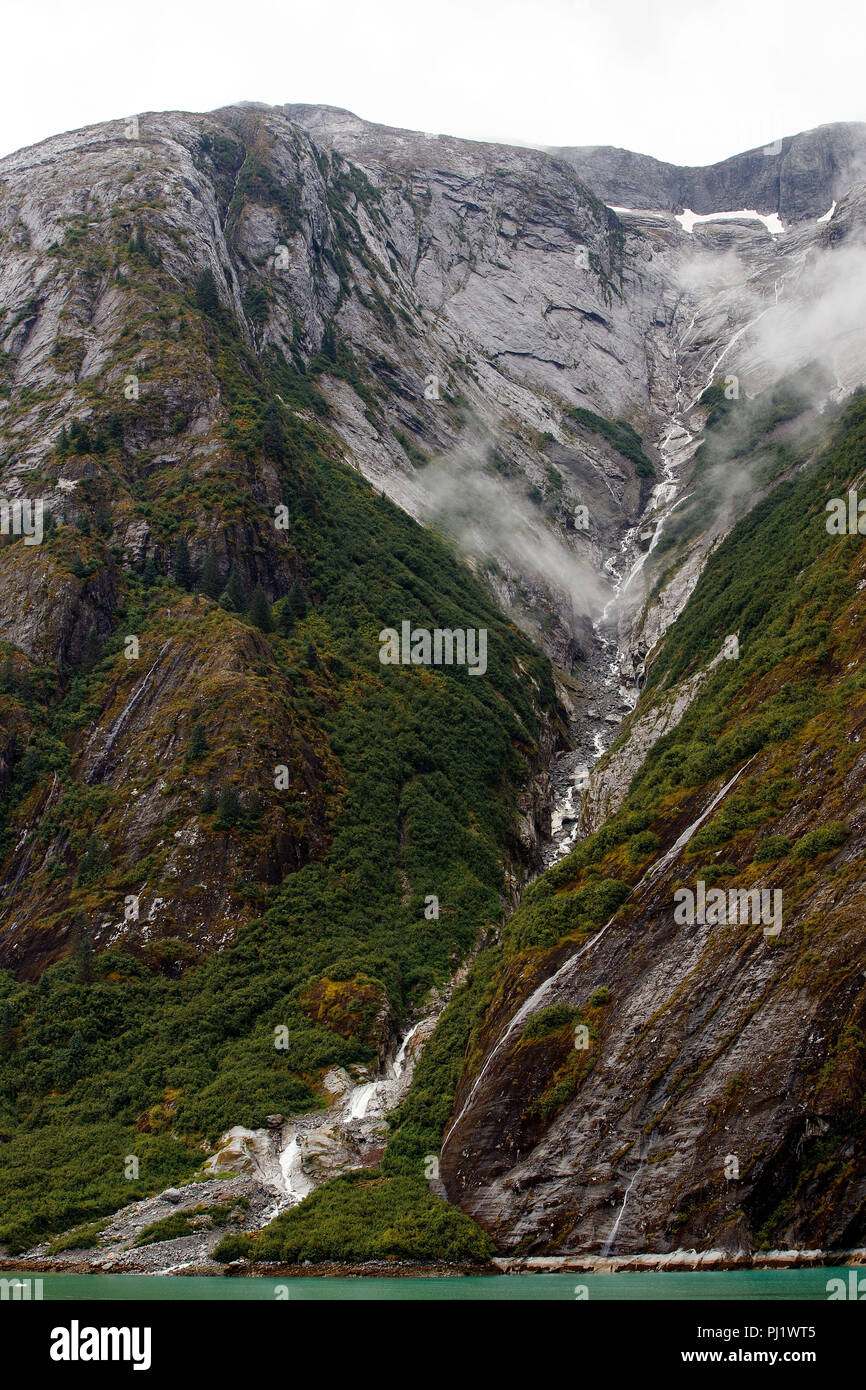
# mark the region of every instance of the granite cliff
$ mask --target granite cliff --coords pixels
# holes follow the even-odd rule
[[[209,114],[151,113],[67,134],[0,160],[0,458],[5,512],[0,556],[2,899],[3,1239],[16,1250],[138,1201],[149,1218],[156,1193],[233,1163],[287,1209],[320,1184],[318,1259],[334,1204],[367,1200],[358,1184],[330,1190],[331,1176],[360,1164],[381,1219],[376,1252],[483,1255],[487,1237],[438,1199],[446,1194],[509,1251],[593,1251],[779,1239],[837,1245],[861,1238],[858,910],[858,585],[854,539],[820,550],[824,492],[857,484],[861,421],[849,399],[865,379],[863,128],[831,125],[696,171],[616,150],[520,150],[376,126],[336,108],[246,103]],[[791,906],[782,940],[673,931],[670,906],[688,842],[702,848],[701,881],[750,886],[772,862]],[[378,633],[402,624],[488,632],[490,672],[380,664]],[[427,1042],[408,1090],[405,1042],[416,1023]],[[738,743],[735,729],[786,701],[774,725]],[[791,647],[760,626],[764,590]],[[738,1158],[741,1187],[718,1175],[720,1145]],[[750,1028],[773,1040],[770,1065],[756,1067]],[[395,1236],[392,1206],[425,1213]],[[743,648],[733,663],[719,649],[733,635]],[[33,1199],[34,1171],[48,1172],[47,1192]],[[386,1151],[384,1110],[399,1100]],[[589,1056],[571,1045],[583,1019]],[[797,849],[826,824],[829,841]]]

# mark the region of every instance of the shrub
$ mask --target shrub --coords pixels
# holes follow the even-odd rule
[[[546,1037],[567,1027],[571,1027],[580,1021],[580,1010],[564,1003],[557,1003],[539,1011],[525,1024],[521,1034],[523,1040],[532,1041]]]
[[[631,837],[627,843],[626,850],[627,856],[632,863],[636,863],[652,855],[657,854],[661,847],[661,841],[657,835],[650,831],[644,831]]]
[[[111,868],[111,861],[108,846],[96,834],[92,834],[88,840],[84,856],[80,859],[76,880],[76,887],[86,887],[104,877]]]
[[[225,1237],[213,1252],[216,1259],[225,1262],[239,1258],[284,1263],[325,1260],[351,1262],[391,1259],[472,1263],[487,1262],[496,1251],[492,1241],[467,1215],[433,1195],[422,1177],[383,1177],[378,1169],[351,1172],[321,1186],[296,1207],[284,1213],[258,1234]]]
[[[760,863],[771,862],[788,855],[792,847],[792,842],[784,835],[779,834],[767,836],[760,841],[753,856],[754,863]]]
[[[50,1257],[70,1250],[84,1250],[94,1248],[98,1243],[98,1238],[105,1225],[104,1220],[84,1224],[61,1236],[50,1243],[47,1253]]]
[[[242,807],[239,795],[236,789],[230,784],[222,788],[219,797],[217,808],[217,817],[215,823],[215,828],[220,830],[229,829],[237,824],[242,812]]]
[[[844,843],[850,832],[847,825],[838,821],[830,821],[803,836],[794,846],[790,857],[799,860],[807,860],[836,849]]]

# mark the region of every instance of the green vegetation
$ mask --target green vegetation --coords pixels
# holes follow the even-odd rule
[[[105,1222],[94,1222],[81,1225],[50,1243],[47,1252],[48,1256],[54,1256],[70,1250],[84,1250],[94,1248],[98,1243],[100,1235],[105,1226]]]
[[[193,1234],[223,1227],[242,1212],[249,1208],[249,1198],[239,1196],[224,1203],[211,1205],[199,1204],[193,1208],[176,1211],[142,1229],[135,1238],[133,1245],[139,1247],[164,1241],[174,1240]]]
[[[708,516],[721,512],[743,517],[752,508],[757,491],[771,486],[807,459],[814,445],[817,427],[811,415],[811,402],[825,393],[828,384],[817,368],[809,368],[751,398],[715,382],[703,393],[699,403],[710,407],[701,442],[695,454],[694,490],[667,520],[656,552],[663,565],[654,591],[655,595],[685,557],[687,544],[705,530]]]
[[[631,893],[628,883],[615,879],[606,879],[588,883],[580,889],[562,892],[547,898],[537,896],[525,903],[509,921],[506,928],[507,949],[512,952],[551,947],[563,938],[578,933],[587,933],[604,924]]]
[[[754,863],[764,863],[773,862],[788,855],[793,844],[786,836],[779,834],[767,836],[759,842],[753,856]]]
[[[314,1192],[299,1206],[281,1215],[258,1235],[226,1235],[215,1250],[216,1258],[225,1262],[241,1258],[290,1264],[331,1260],[350,1263],[372,1260],[446,1261],[456,1263],[482,1263],[496,1253],[492,1241],[465,1214],[432,1196],[423,1177],[383,1178],[379,1170],[359,1170],[336,1179]]]
[[[73,947],[34,983],[0,971],[0,1132],[0,1240],[15,1251],[195,1175],[203,1147],[233,1123],[259,1127],[271,1111],[289,1114],[323,1105],[320,1080],[327,1067],[372,1061],[379,1039],[342,1034],[309,1012],[309,990],[325,978],[364,999],[372,981],[397,1021],[435,985],[441,986],[484,931],[501,922],[506,868],[522,859],[515,827],[516,797],[537,746],[540,716],[557,710],[549,664],[503,617],[492,598],[443,545],[340,462],[308,379],[278,363],[263,367],[236,346],[236,331],[206,272],[185,304],[187,345],[205,343],[227,410],[226,443],[253,462],[269,457],[293,523],[284,569],[277,560],[271,516],[244,492],[245,470],[194,477],[185,484],[158,470],[130,484],[129,503],[163,538],[165,560],[116,577],[122,589],[111,635],[89,639],[82,663],[63,678],[9,661],[2,699],[21,729],[12,780],[0,799],[3,853],[13,852],[22,818],[58,776],[55,798],[38,831],[54,860],[50,871],[34,863],[20,890],[51,885],[50,940]],[[143,947],[94,950],[86,927],[74,934],[73,922],[119,921],[125,899],[146,878],[157,893],[166,852],[155,839],[134,867],[114,854],[129,790],[76,780],[69,747],[94,721],[126,675],[122,635],[131,631],[162,646],[168,606],[192,658],[228,626],[234,651],[254,632],[263,670],[278,672],[283,738],[311,749],[318,797],[281,793],[301,862],[278,881],[243,881],[235,891],[257,911],[220,954],[204,955],[174,932]],[[483,1238],[428,1194],[422,1156],[435,1150],[466,1045],[484,999],[471,991],[458,998],[402,1115],[392,1155],[364,1201],[403,1210],[396,1247],[442,1251],[452,1231],[456,1258],[488,1250]],[[265,807],[273,804],[273,756],[261,774],[261,793],[221,775],[207,723],[224,709],[220,692],[203,687],[185,717],[174,776],[204,832],[267,849]],[[377,634],[405,618],[418,625],[488,629],[488,674],[475,680],[462,667],[381,667]],[[111,563],[103,537],[61,527],[44,552],[59,566],[74,536],[82,571]],[[201,506],[215,518],[199,580],[186,567]],[[276,631],[252,581],[269,567],[280,599]],[[123,445],[113,438],[106,457],[122,474]],[[424,918],[425,894],[441,899],[439,920]],[[186,583],[210,598],[222,594],[221,607],[188,596]],[[126,1177],[128,1155],[138,1158],[138,1176]],[[286,1047],[275,1048],[276,1028],[286,1029]],[[141,270],[159,282],[160,266]],[[294,413],[301,401],[313,421]]]
[[[640,436],[628,422],[620,419],[609,420],[585,409],[573,407],[565,410],[566,423],[571,420],[601,436],[621,454],[635,464],[637,477],[655,477],[655,469],[651,460],[644,451]]]
[[[837,849],[845,842],[850,832],[847,825],[838,821],[829,821],[799,839],[791,850],[791,857],[796,860],[808,860]]]
[[[383,1031],[404,1017],[486,939],[421,1058],[380,1166],[330,1182],[258,1236],[227,1235],[220,1258],[486,1260],[492,1247],[483,1232],[429,1193],[424,1167],[438,1152],[459,1081],[479,1064],[483,1023],[504,978],[532,977],[533,957],[600,929],[620,908],[687,797],[762,749],[784,745],[820,715],[849,709],[865,688],[854,634],[844,650],[833,624],[855,595],[857,538],[827,538],[823,503],[859,473],[866,444],[866,402],[854,401],[830,449],[753,511],[718,549],[650,673],[650,688],[665,689],[709,663],[728,633],[739,633],[741,659],[720,663],[679,725],[654,747],[617,815],[525,893],[520,910],[502,926],[507,874],[524,867],[514,821],[518,793],[537,750],[540,718],[556,714],[550,668],[448,550],[343,464],[318,376],[347,380],[375,417],[383,392],[332,323],[308,369],[296,345],[256,358],[209,269],[179,294],[137,212],[116,227],[116,255],[136,268],[115,373],[145,360],[136,412],[91,384],[90,415],[63,425],[49,466],[71,457],[97,460],[99,477],[83,479],[74,496],[76,523],[54,527],[40,557],[92,621],[65,667],[43,668],[3,650],[0,699],[11,777],[0,796],[0,842],[10,894],[52,891],[44,922],[29,979],[0,971],[0,1239],[14,1252],[76,1224],[64,1241],[89,1239],[107,1212],[197,1174],[204,1150],[228,1126],[321,1107],[326,1069],[374,1061]],[[227,702],[218,670],[176,717],[176,757],[161,770],[177,803],[133,866],[115,853],[131,791],[74,774],[89,730],[133,689],[121,652],[126,631],[155,643],[188,641],[183,660],[200,663],[222,641],[249,679]],[[239,860],[230,892],[240,928],[220,953],[207,954],[172,930],[148,942],[94,951],[93,929],[121,920],[124,898],[146,879],[157,892],[178,830],[197,812],[196,832]],[[768,830],[797,790],[791,773],[760,785],[746,779],[701,829],[688,851],[712,859],[706,878],[731,873],[727,858],[809,860],[844,843],[846,825],[831,820],[793,842]],[[774,394],[741,419],[713,387],[709,444],[697,464],[708,487],[716,463],[761,453],[760,479],[779,477],[804,456],[786,440],[765,437],[803,414],[803,399]],[[283,237],[301,226],[300,202],[267,171],[261,148],[211,132],[195,154],[215,171],[228,232],[251,197],[278,211]],[[376,634],[404,619],[418,625],[488,629],[488,675],[474,680],[461,668],[381,667]],[[220,766],[209,730],[238,707],[258,732],[275,732],[291,751],[293,782],[278,804],[291,852],[285,865],[268,860],[275,741],[261,738],[246,781]],[[319,161],[339,235],[319,249],[348,293],[352,257],[365,257],[357,203],[376,221],[381,192],[337,154]],[[530,1019],[520,1040],[560,1060],[532,1112],[547,1121],[574,1095],[591,1061],[567,1039],[582,1012],[557,1004]],[[222,403],[210,443],[224,448],[206,469],[165,457],[166,435],[178,449],[202,395]],[[631,424],[572,409],[571,423],[608,441],[648,479],[655,470]],[[153,544],[141,571],[128,573],[110,547],[114,506],[148,525]],[[232,1214],[213,1208],[173,1214],[138,1237],[144,1244],[220,1224]],[[248,262],[241,268],[245,315],[255,329],[267,320],[273,291]],[[95,254],[85,225],[72,224],[62,249],[84,271]],[[13,882],[12,857],[25,823],[40,847]],[[611,992],[600,985],[581,1009],[593,1038]],[[60,339],[53,365],[67,376],[80,364],[78,340]],[[564,484],[551,464],[537,500],[554,506]],[[271,498],[288,507],[292,531],[275,540]],[[374,311],[385,326],[401,308],[377,292]],[[421,468],[427,457],[401,434],[409,461]],[[442,903],[436,921],[423,915],[427,893]],[[507,475],[512,465],[495,453],[490,467]]]
[[[619,812],[525,890],[519,908],[505,925],[495,961],[482,953],[474,968],[486,983],[475,991],[461,1080],[465,1088],[484,1061],[477,1042],[486,1018],[487,1032],[520,981],[536,981],[562,961],[563,944],[601,926],[624,904],[647,864],[707,802],[708,792],[759,752],[770,754],[742,778],[690,840],[683,856],[686,881],[764,883],[757,866],[774,863],[792,920],[811,879],[799,865],[838,851],[851,836],[848,822],[830,818],[795,839],[772,828],[784,816],[789,824],[802,812],[808,780],[820,775],[822,807],[840,804],[855,760],[866,699],[862,618],[862,539],[828,536],[825,525],[827,498],[842,495],[860,472],[866,448],[866,393],[851,402],[809,467],[761,501],[714,551],[688,605],[669,632],[650,674],[650,690],[666,690],[715,659],[728,633],[739,633],[739,659],[719,661],[678,725],[655,744],[634,779]],[[602,1028],[611,990],[599,985],[581,1009],[592,1043],[582,1053],[566,1043],[578,1014],[568,1004],[552,1004],[526,1022],[519,1043],[549,1048],[552,1071],[526,1109],[524,1123],[547,1123],[573,1098],[594,1061],[592,1040]],[[859,1090],[854,1090],[856,1117],[834,1140],[833,1153],[859,1129]],[[860,872],[854,850],[832,868],[843,880]],[[826,985],[833,1000],[851,967],[848,958]],[[792,986],[817,988],[814,969],[806,979],[791,975]],[[777,401],[775,408],[790,419],[797,403]],[[815,933],[818,920],[807,918],[804,931]],[[414,1084],[402,1110],[415,1105]],[[732,1081],[732,1095],[745,1084],[739,1076]],[[812,953],[809,962],[823,965],[826,958]]]
[[[410,1090],[402,1103],[389,1117],[389,1138],[382,1165],[383,1175],[401,1174],[416,1177],[424,1173],[428,1156],[438,1154],[443,1134],[452,1110],[455,1093],[467,1056],[478,1056],[480,1035],[485,1013],[493,994],[502,958],[501,947],[488,943],[472,964],[465,981],[457,990],[423,1051],[415,1069]]]
[[[830,702],[859,687],[856,674],[837,690],[827,678],[835,672],[830,626],[856,593],[852,564],[859,538],[841,537],[831,544],[824,525],[826,498],[838,494],[859,471],[866,434],[866,400],[858,398],[836,430],[834,441],[806,474],[782,485],[743,519],[711,557],[691,601],[671,631],[648,680],[648,687],[666,688],[716,657],[727,633],[739,633],[740,659],[721,662],[676,731],[656,743],[633,785],[630,798],[631,807],[655,805],[669,790],[699,785],[736,766],[765,745],[787,739]],[[756,700],[748,695],[762,685],[767,688],[767,698]],[[769,676],[784,669],[785,675],[770,682]]]
[[[540,1010],[529,1019],[522,1029],[521,1038],[525,1041],[537,1041],[566,1028],[570,1029],[582,1019],[579,1009],[559,1003]]]

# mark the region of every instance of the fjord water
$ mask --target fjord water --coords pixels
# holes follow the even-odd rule
[[[827,1282],[834,1277],[846,1280],[850,1270],[825,1267],[809,1269],[597,1274],[531,1274],[502,1276],[359,1278],[292,1277],[287,1279],[261,1278],[50,1274],[42,1276],[45,1301],[273,1301],[280,1299],[311,1301],[569,1301],[580,1299],[617,1302],[666,1301],[827,1301]]]

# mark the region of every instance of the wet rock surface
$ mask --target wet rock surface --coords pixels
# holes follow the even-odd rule
[[[551,726],[518,810],[526,863],[553,862],[616,807],[651,746],[682,717],[703,676],[633,713],[661,639],[692,594],[708,552],[736,521],[736,507],[713,516],[662,562],[666,529],[690,490],[707,412],[699,400],[708,385],[732,373],[747,397],[776,380],[776,344],[758,325],[806,286],[817,256],[863,243],[864,190],[855,186],[863,129],[826,128],[703,171],[680,171],[616,151],[542,153],[377,127],[330,108],[237,106],[209,115],[144,115],[134,142],[119,122],[66,134],[0,161],[3,490],[18,498],[54,451],[61,426],[92,420],[95,385],[118,398],[131,365],[160,387],[120,429],[143,471],[203,485],[226,461],[227,410],[213,366],[202,358],[160,375],[157,354],[127,342],[131,245],[144,222],[148,247],[187,295],[207,270],[248,351],[320,359],[335,323],[365,374],[323,370],[318,379],[344,459],[416,518],[442,526],[557,663],[571,723],[569,748]],[[805,996],[788,1008],[774,957],[759,935],[728,956],[687,932],[672,946],[666,909],[677,864],[662,862],[627,915],[580,953],[546,962],[557,977],[515,981],[503,1009],[486,1024],[484,1073],[463,1087],[443,1160],[447,1192],[493,1230],[505,1248],[619,1249],[705,1236],[708,1219],[677,1198],[728,1149],[749,1154],[763,1183],[762,1154],[783,1147],[782,1164],[828,1120],[806,1084],[805,1051],[828,1024],[829,998]],[[97,946],[126,943],[145,953],[160,934],[196,950],[219,950],[256,912],[227,888],[245,874],[268,884],[322,857],[329,835],[322,783],[337,774],[300,722],[287,749],[279,681],[267,644],[247,628],[242,651],[222,636],[214,603],[207,643],[192,648],[184,628],[196,599],[186,594],[160,619],[167,635],[148,669],[125,672],[72,741],[73,768],[87,787],[108,789],[141,772],[112,836],[119,861],[158,861],[158,885],[143,879],[140,916],[103,915],[93,926]],[[154,1269],[206,1260],[217,1236],[195,1205],[237,1196],[231,1229],[252,1229],[338,1171],[377,1162],[386,1136],[385,1114],[401,1097],[438,1003],[411,1038],[394,1039],[370,1073],[326,1072],[327,1110],[229,1130],[209,1163],[216,1178],[137,1203],[101,1234],[98,1259]],[[174,562],[160,525],[107,502],[102,521],[111,557],[96,573],[76,573],[21,545],[0,549],[1,635],[28,664],[53,663],[61,674],[114,625],[124,566]],[[268,760],[292,763],[295,795],[309,805],[303,836],[274,803],[267,837],[245,856],[231,835],[204,843],[183,765],[197,689],[206,682],[222,691],[209,737],[227,752],[224,773],[243,780],[245,724],[254,703]],[[598,1057],[580,1099],[545,1128],[523,1113],[539,1076],[510,1069],[527,991],[579,1006],[602,984],[613,991]],[[64,831],[45,844],[36,832],[55,812],[53,783],[24,810],[0,926],[0,958],[30,976],[68,948],[68,926],[51,917],[58,882],[15,896],[19,880],[65,850]],[[282,599],[299,577],[290,542],[263,520],[281,498],[273,469],[262,459],[245,476],[260,513],[232,518],[220,538],[220,564],[243,550],[246,585]],[[112,482],[96,453],[52,462],[43,488],[49,513],[77,526],[86,489],[106,495]],[[246,141],[260,151],[273,188],[295,190],[300,210],[286,222],[272,198],[237,207],[233,194]],[[673,213],[681,204],[697,211],[776,210],[788,224],[779,236],[748,219],[684,228]],[[864,379],[864,340],[854,332],[834,347],[834,400]],[[131,1245],[140,1230],[177,1211],[202,1226],[160,1251]],[[719,1110],[710,1126],[705,1115],[734,1076],[744,1076],[750,1128]],[[659,1116],[661,1071],[684,1066],[696,1081]],[[709,1224],[734,1248],[742,1234],[733,1188]],[[632,426],[643,461],[618,448],[597,422]],[[268,314],[252,313],[248,295],[268,269]],[[784,364],[802,366],[814,344],[805,340]],[[166,309],[166,340],[179,341],[178,315]],[[15,756],[15,733],[5,741],[1,777]],[[384,384],[371,411],[368,381]],[[827,1241],[845,1236],[826,1216]]]

